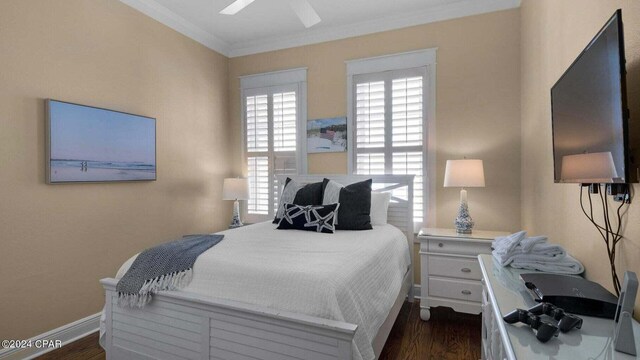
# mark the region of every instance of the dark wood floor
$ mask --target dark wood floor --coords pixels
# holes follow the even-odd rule
[[[427,360],[432,359],[449,360],[481,359],[481,316],[457,313],[449,308],[431,308],[431,319],[426,322],[421,320],[419,314],[419,301],[412,304],[405,303],[394,325],[380,356],[380,360]]]
[[[419,314],[420,310],[418,301],[412,304],[405,303],[391,332],[379,360],[426,360],[431,359],[446,360],[479,359],[481,343],[481,319],[479,315],[458,314],[447,308],[432,308],[430,321],[426,322],[420,320]],[[98,334],[95,333],[68,345],[37,358],[39,360],[104,360],[106,355],[98,343]]]
[[[100,346],[98,342],[99,333],[95,333],[78,340],[59,349],[54,350],[42,356],[35,358],[39,360],[102,360],[106,359],[105,352]]]

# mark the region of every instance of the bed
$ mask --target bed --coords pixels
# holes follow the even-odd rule
[[[372,177],[375,191],[392,191],[393,197],[389,207],[387,224],[365,231],[338,231],[332,235],[292,230],[276,230],[273,224],[266,222],[221,232],[226,237],[221,243],[201,255],[195,263],[193,281],[184,290],[159,293],[143,310],[117,307],[116,278],[122,276],[134,258],[124,263],[116,277],[101,280],[106,292],[103,345],[109,359],[313,359],[370,360],[378,357],[402,304],[407,297],[412,300],[412,268],[411,249],[413,238],[412,205],[411,201],[413,176],[376,175],[372,176],[326,176],[345,185]],[[290,176],[300,183],[320,182],[324,176]]]

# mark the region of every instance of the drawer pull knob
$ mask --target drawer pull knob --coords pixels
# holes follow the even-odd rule
[[[472,271],[468,268],[462,268],[461,271],[465,273],[469,273]]]
[[[443,247],[443,243],[439,243],[438,246],[439,247]]]
[[[471,291],[469,290],[462,290],[462,294],[466,295],[470,295],[471,293]]]

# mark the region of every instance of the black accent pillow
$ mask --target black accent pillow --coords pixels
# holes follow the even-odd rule
[[[368,230],[372,229],[370,213],[371,204],[372,178],[364,181],[344,186],[340,189],[338,201],[340,208],[338,212],[336,226],[336,230]],[[325,178],[323,181],[323,202],[327,202],[327,198],[325,192],[327,186],[331,180]],[[335,202],[334,198],[329,202]],[[333,185],[337,184],[335,181]]]
[[[301,188],[296,194],[293,204],[300,205],[322,205],[322,194],[323,184],[324,183],[320,182],[308,184]]]
[[[292,200],[288,198],[283,203],[283,195],[288,186],[292,181],[291,179],[287,177],[281,194],[280,195],[280,201],[278,209],[284,208],[285,203],[291,203],[299,205],[322,205],[323,183],[321,182],[307,184],[298,189]],[[283,211],[279,210],[274,217],[273,223],[275,224],[279,223],[280,219],[279,214]],[[297,186],[301,186],[293,180],[293,185]]]
[[[284,214],[279,223],[277,229],[293,229],[326,233],[334,233],[335,228],[334,224],[336,211],[340,204],[322,205],[305,205],[285,204],[285,209]]]

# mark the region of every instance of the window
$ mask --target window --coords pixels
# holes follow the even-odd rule
[[[273,216],[277,209],[278,175],[294,175],[306,171],[303,159],[306,155],[306,151],[301,151],[303,139],[299,139],[297,134],[306,132],[304,110],[306,69],[256,75],[241,78],[243,112],[244,148],[249,183],[250,195],[245,212],[248,221],[261,221]]]
[[[428,94],[432,83],[429,75],[433,69],[428,67],[431,61],[425,61],[424,56],[416,58],[417,53],[408,53],[395,56],[360,60],[348,63],[349,81],[351,89],[350,104],[350,123],[353,145],[350,156],[350,168],[353,173],[362,174],[407,174],[414,175],[414,222],[418,228],[428,219],[428,201],[429,193],[427,171],[430,164],[427,144],[428,124],[433,111]],[[408,194],[396,191],[393,196],[406,199]],[[417,65],[421,63],[425,65],[411,68],[402,68],[408,64]],[[412,61],[406,57],[414,57]]]

